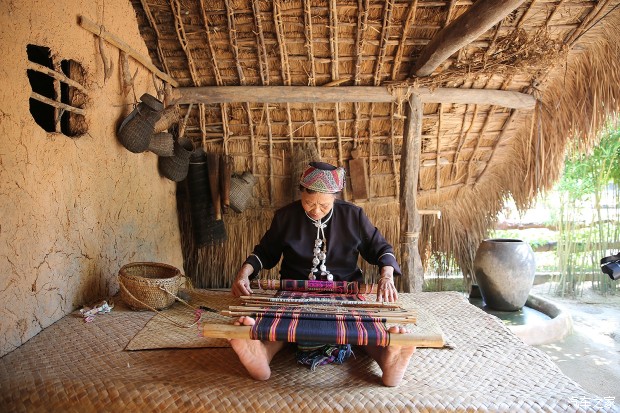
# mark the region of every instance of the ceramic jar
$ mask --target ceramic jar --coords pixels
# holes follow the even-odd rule
[[[487,239],[482,241],[476,253],[474,264],[475,277],[485,304],[490,308],[502,311],[517,311],[525,305],[535,277],[535,256],[529,244],[521,240],[515,239]]]

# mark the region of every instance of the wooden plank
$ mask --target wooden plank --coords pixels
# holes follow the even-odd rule
[[[477,0],[468,11],[460,16],[434,36],[419,56],[410,75],[420,77],[430,75],[442,63],[457,51],[475,40],[522,4],[525,0]]]
[[[440,348],[444,346],[445,342],[442,334],[435,333],[428,334],[416,333],[396,334],[390,333],[389,346],[412,346],[419,347]],[[202,328],[202,337],[230,339],[250,339],[251,326],[238,326],[226,324],[204,324]]]
[[[102,38],[106,41],[129,55],[138,62],[148,69],[159,78],[167,82],[173,86],[178,87],[179,83],[169,75],[161,71],[152,63],[150,59],[141,54],[115,35],[106,31],[99,25],[84,16],[79,16],[78,21],[81,27]]]
[[[417,193],[419,174],[422,128],[423,104],[420,98],[413,94],[407,106],[407,120],[404,125],[402,153],[401,157],[400,198],[400,213],[401,217],[400,226],[401,258],[400,262],[402,273],[402,287],[404,292],[421,292],[422,288],[424,273],[418,248],[419,232],[421,228],[421,220],[417,205]]]
[[[358,149],[352,149],[351,154],[353,159],[349,160],[349,173],[351,181],[351,186],[353,197],[356,200],[368,199],[368,183],[366,178],[367,176],[367,167],[366,160],[358,157]]]
[[[307,86],[212,86],[208,87],[186,87],[172,89],[167,98],[168,104],[181,104],[200,103],[209,104],[243,102],[256,103],[331,103],[354,102],[381,103],[396,102],[403,93],[392,93],[392,89],[381,86],[354,86],[332,87],[327,88]],[[532,95],[511,91],[483,89],[438,88],[432,90],[428,88],[411,88],[423,103],[449,103],[472,104],[486,104],[518,109],[534,109],[537,100]]]

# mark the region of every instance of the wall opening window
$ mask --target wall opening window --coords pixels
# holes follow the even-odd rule
[[[46,131],[60,133],[72,137],[79,136],[87,132],[87,127],[84,108],[87,101],[86,89],[83,85],[85,78],[85,73],[80,64],[72,60],[66,60],[56,61],[49,48],[35,45],[27,45],[27,53],[29,62],[27,72],[32,91],[30,99],[30,111],[36,123]]]

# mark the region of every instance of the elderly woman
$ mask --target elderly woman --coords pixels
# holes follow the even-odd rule
[[[250,279],[257,276],[261,269],[271,269],[281,261],[280,273],[281,279],[352,281],[363,282],[363,275],[357,264],[359,254],[370,264],[379,266],[381,275],[378,284],[377,299],[392,302],[398,298],[393,278],[394,274],[401,274],[391,246],[358,206],[336,198],[344,186],[344,169],[320,162],[312,162],[302,175],[300,181],[301,200],[292,203],[276,211],[270,227],[238,272],[232,286],[232,292],[236,297],[251,294]],[[264,342],[256,340],[232,339],[230,343],[242,363],[254,379],[267,380],[271,373],[269,365],[273,357],[284,346],[284,342]],[[390,347],[364,346],[366,352],[376,360],[383,372],[382,379],[385,386],[396,386],[400,383],[415,347]],[[324,357],[320,360],[342,360],[351,354],[350,348],[327,346],[329,352],[345,352],[338,357]],[[252,325],[256,322],[249,317],[241,317],[237,324]],[[401,327],[390,327],[390,333],[405,333],[405,329]],[[298,358],[302,363],[309,353],[302,351]]]

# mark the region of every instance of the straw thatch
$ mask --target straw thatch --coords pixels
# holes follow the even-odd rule
[[[479,3],[468,1],[274,0],[132,0],[143,36],[155,64],[185,87],[216,86],[397,86],[503,90],[532,94],[539,102],[534,110],[517,110],[489,104],[428,103],[424,105],[417,208],[441,210],[442,220],[424,214],[420,245],[424,261],[436,253],[453,258],[468,278],[477,246],[492,225],[507,196],[512,196],[520,207],[526,207],[538,193],[549,188],[558,178],[567,144],[576,137],[585,149],[596,144],[596,133],[611,114],[618,110],[620,41],[620,1],[525,1],[491,28],[444,60],[430,76],[416,77],[410,73],[426,47],[439,32]],[[406,96],[393,103],[244,103],[241,95],[238,103],[180,105],[184,134],[207,151],[227,154],[233,157],[235,174],[250,170],[259,181],[254,189],[255,206],[239,216],[231,212],[225,216],[229,241],[197,250],[185,242],[186,270],[204,286],[225,286],[267,226],[274,209],[285,204],[295,197],[296,151],[312,143],[320,159],[347,167],[354,147],[368,163],[369,199],[361,205],[398,250],[400,178]],[[343,198],[352,200],[346,190]]]

